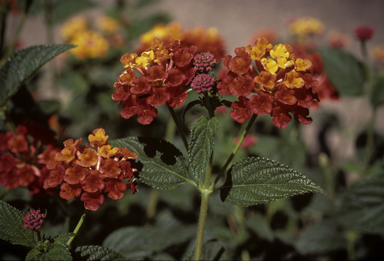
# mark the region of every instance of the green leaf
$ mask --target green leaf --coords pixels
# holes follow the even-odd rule
[[[379,105],[383,103],[384,97],[384,75],[382,74],[378,76],[378,77],[375,81],[372,87],[372,90],[370,99],[371,103],[374,108],[378,107]]]
[[[198,119],[191,129],[191,134],[190,141],[188,145],[189,168],[196,183],[199,183],[199,181],[205,174],[207,170],[207,166],[213,151],[214,147],[215,132],[217,131],[220,126],[219,120],[215,117],[209,120],[203,116]]]
[[[309,254],[321,254],[336,250],[341,249],[346,247],[346,240],[343,233],[338,232],[340,229],[337,224],[334,220],[327,220],[308,227],[302,232],[295,245],[298,252],[304,255]]]
[[[95,2],[90,0],[80,0],[82,1],[74,0],[59,0],[54,2],[53,11],[54,11],[53,16],[52,23],[55,24],[63,21],[68,19],[78,13],[97,6]]]
[[[369,177],[354,184],[343,196],[340,206],[339,219],[341,223],[362,232],[378,234],[384,234],[384,217],[383,213],[384,209],[384,174],[381,174]]]
[[[335,88],[341,95],[352,96],[359,96],[363,94],[363,90],[366,79],[366,75],[363,67],[361,63],[351,54],[343,50],[336,49],[332,48],[323,48],[318,50],[322,57],[325,70],[327,76]]]
[[[12,244],[16,244],[30,247],[35,245],[37,236],[35,231],[29,229],[25,229],[23,226],[24,223],[23,218],[26,215],[23,212],[13,207],[7,203],[0,200],[0,238],[7,241],[11,242]]]
[[[23,83],[29,79],[32,75],[48,61],[67,50],[75,47],[74,45],[54,44],[49,45],[38,45],[29,47],[16,52],[8,59],[0,69],[0,106],[3,107],[11,96],[15,94]]]
[[[185,242],[195,236],[195,226],[191,225],[186,226],[175,219],[169,211],[164,211],[156,216],[158,219],[153,227],[127,227],[116,230],[107,237],[103,243],[103,246],[112,249],[130,259],[142,259],[153,254],[153,253],[161,251],[171,246]]]
[[[48,244],[47,249],[44,249],[40,250],[36,248],[32,249],[27,255],[26,260],[72,260],[72,257],[70,253],[66,244],[55,242],[56,243]]]
[[[289,167],[270,159],[249,157],[234,164],[229,171],[227,179],[225,183],[221,189],[220,194],[222,201],[239,206],[250,206],[263,203],[269,203],[280,199],[287,198],[292,196],[309,192],[319,192],[324,193],[324,191],[305,176]]]
[[[97,260],[127,260],[125,257],[118,253],[113,250],[106,247],[94,245],[91,245],[87,246],[80,246],[76,248],[76,252],[80,252],[82,257],[89,256],[87,259],[88,261]]]
[[[110,141],[112,146],[126,148],[134,152],[138,155],[138,160],[144,165],[140,172],[140,181],[141,181],[148,185],[158,189],[174,189],[188,182],[194,184],[188,177],[188,171],[185,159],[180,151],[170,143],[164,140],[152,138],[138,137],[129,137],[121,139]]]

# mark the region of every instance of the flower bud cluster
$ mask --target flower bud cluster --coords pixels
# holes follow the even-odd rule
[[[24,228],[27,229],[36,230],[36,231],[40,229],[45,217],[45,214],[41,213],[40,214],[40,210],[32,210],[28,212],[27,212],[23,219],[24,223]]]
[[[109,136],[105,135],[105,131],[101,128],[93,131],[93,135],[89,135],[88,138],[91,146],[97,149],[88,148],[88,145],[81,146],[81,138],[74,141],[71,139],[64,142],[65,148],[60,152],[56,153],[54,159],[47,164],[47,168],[51,170],[49,176],[44,183],[44,188],[49,189],[60,185],[60,197],[68,200],[74,197],[79,197],[84,203],[85,208],[91,210],[97,210],[99,206],[104,203],[104,194],[107,193],[107,196],[115,200],[122,198],[124,192],[130,185],[133,195],[137,190],[136,179],[133,174],[136,169],[131,168],[131,163],[126,160],[134,159],[138,156],[125,148],[113,148],[107,142]],[[127,185],[125,181],[131,182]]]
[[[217,61],[214,57],[210,52],[204,52],[197,54],[194,58],[194,65],[198,71],[210,71],[217,63]]]
[[[191,84],[191,87],[198,93],[200,93],[204,91],[211,91],[213,87],[212,87],[215,83],[215,79],[208,74],[198,74],[193,80]]]

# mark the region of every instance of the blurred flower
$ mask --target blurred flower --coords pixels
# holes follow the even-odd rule
[[[84,32],[88,30],[88,23],[85,17],[83,17],[77,16],[65,22],[61,28],[61,35],[66,41],[70,41],[71,39]]]
[[[74,35],[69,42],[71,44],[77,45],[77,47],[70,50],[71,53],[75,55],[77,59],[94,58],[98,58],[103,57],[106,55],[109,48],[109,44],[107,40],[103,36],[98,33],[94,31],[87,31]]]
[[[228,94],[239,97],[238,101],[234,101],[231,106],[232,110],[230,113],[231,118],[239,123],[243,123],[254,114],[262,115],[269,114],[273,117],[272,121],[274,125],[280,128],[285,128],[291,119],[290,112],[293,113],[294,117],[305,124],[309,124],[313,121],[308,116],[309,112],[308,108],[318,101],[317,95],[312,92],[312,87],[318,83],[312,79],[311,71],[312,63],[306,59],[296,58],[293,54],[293,48],[287,44],[280,44],[272,46],[266,38],[260,38],[255,41],[254,46],[239,47],[235,49],[236,56],[227,55],[222,59],[223,63],[229,70],[228,72],[217,85],[218,93],[222,95]],[[253,65],[253,60],[257,68],[257,71]]]
[[[140,37],[140,45],[136,49],[136,53],[141,53],[149,48],[150,44],[155,38],[160,40],[164,46],[171,44],[175,40],[180,40],[183,47],[188,47],[192,45],[197,46],[197,52],[209,52],[213,54],[216,59],[220,59],[225,55],[225,50],[224,41],[215,28],[206,29],[202,27],[195,27],[185,31],[182,30],[181,24],[177,22],[174,22],[167,25],[159,24],[146,33]]]
[[[96,23],[97,28],[102,32],[105,34],[110,35],[115,33],[119,30],[120,26],[120,25],[117,20],[114,19],[108,16],[106,16],[105,15],[97,18]]]
[[[333,30],[329,32],[328,37],[329,45],[334,48],[341,49],[342,49],[348,46],[350,42],[350,40],[348,36],[336,30]]]
[[[361,25],[354,28],[354,33],[356,38],[363,41],[371,39],[373,36],[375,31],[374,28],[368,25]]]
[[[257,137],[256,137],[252,135],[248,134],[244,139],[240,147],[241,148],[245,149],[249,148],[253,146],[257,143]],[[240,136],[233,139],[233,144],[235,145],[239,142],[240,138]]]
[[[29,210],[31,211],[27,212],[23,219],[24,223],[24,225],[23,225],[25,229],[29,229],[36,230],[36,231],[40,229],[45,217],[45,214],[41,213],[40,214],[40,210]]]
[[[371,53],[371,55],[373,59],[374,60],[379,62],[384,63],[384,45],[380,45],[375,47],[374,47]]]
[[[39,125],[33,124],[29,124],[27,125],[19,125],[17,128],[18,135],[8,132],[0,134],[0,150],[4,152],[0,152],[0,184],[8,189],[12,189],[20,186],[28,188],[30,194],[37,194],[43,191],[42,188],[43,183],[48,174],[45,164],[53,158],[55,154],[59,149],[55,147],[54,132],[46,129]]]
[[[104,201],[103,193],[107,193],[107,196],[115,200],[122,198],[124,190],[125,192],[129,184],[133,194],[137,191],[136,178],[132,175],[136,169],[131,168],[131,164],[127,159],[135,159],[137,155],[124,148],[113,148],[107,143],[108,137],[103,129],[96,129],[88,137],[90,144],[98,150],[88,148],[87,145],[81,146],[81,138],[74,141],[71,139],[64,142],[65,147],[62,151],[55,154],[54,159],[47,163],[47,168],[51,170],[49,176],[44,182],[44,188],[49,189],[60,185],[60,197],[68,200],[74,197],[79,197],[84,203],[85,208],[91,210],[96,210]],[[124,181],[131,181],[128,185]]]
[[[117,82],[114,85],[116,89],[112,99],[124,104],[121,112],[121,116],[127,119],[134,115],[138,116],[137,121],[144,125],[150,124],[157,115],[157,110],[155,107],[166,103],[173,108],[181,106],[187,98],[187,92],[183,87],[189,84],[195,75],[196,69],[193,65],[193,59],[197,51],[197,46],[182,47],[180,41],[176,40],[171,44],[165,45],[156,38],[149,48],[139,56],[135,53],[122,55],[121,61],[126,69],[119,77]],[[136,71],[142,75],[136,78]]]
[[[249,42],[253,43],[259,38],[263,37],[267,39],[270,43],[275,43],[277,39],[278,35],[277,36],[277,31],[273,29],[269,28],[264,28],[266,29],[261,29],[254,32],[251,37],[251,41]]]
[[[317,35],[322,34],[324,30],[324,26],[321,21],[315,18],[311,17],[301,17],[303,18],[296,19],[291,22],[290,23],[288,27],[289,30],[291,34],[300,36],[301,37],[307,37],[313,35]]]
[[[216,108],[215,112],[219,114],[226,114],[228,112],[228,108],[227,108],[224,106],[220,106]]]

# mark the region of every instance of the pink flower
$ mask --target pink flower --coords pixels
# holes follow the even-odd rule
[[[366,25],[363,25],[355,27],[354,32],[356,38],[363,41],[371,39],[373,37],[375,29],[373,27]]]
[[[39,230],[41,227],[42,222],[43,224],[43,219],[45,218],[45,214],[40,214],[40,210],[32,210],[28,212],[27,212],[23,219],[24,223],[24,225],[23,225],[25,229]]]

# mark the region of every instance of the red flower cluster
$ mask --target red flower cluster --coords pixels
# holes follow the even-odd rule
[[[112,94],[112,99],[118,101],[119,105],[123,103],[122,117],[127,119],[136,114],[138,122],[144,125],[150,124],[157,115],[157,110],[155,107],[166,103],[173,108],[181,106],[187,98],[187,92],[183,87],[189,84],[195,75],[196,70],[193,65],[193,58],[197,51],[197,46],[182,47],[180,41],[176,40],[171,44],[165,46],[156,38],[150,47],[139,56],[135,53],[122,55],[121,61],[126,69],[119,77],[117,82],[113,85],[116,89],[114,94]],[[143,76],[136,77],[135,70]]]
[[[319,83],[313,87],[313,91],[317,94],[320,101],[327,101],[325,100],[337,101],[340,99],[338,91],[335,89],[325,73],[325,71],[321,55],[317,52],[309,45],[294,45],[294,55],[297,57],[310,60],[312,62],[312,66],[311,70],[312,74],[312,78]],[[320,103],[313,103],[312,107],[314,108],[318,107]]]
[[[32,210],[28,212],[27,212],[23,219],[24,223],[24,225],[23,225],[25,229],[29,229],[36,230],[36,231],[40,229],[45,217],[45,214],[41,213],[40,214],[40,210]]]
[[[49,175],[49,171],[44,165],[50,160],[51,160],[59,149],[55,147],[54,133],[52,131],[48,131],[39,125],[33,124],[29,124],[25,125],[20,125],[16,128],[18,135],[8,132],[0,134],[0,150],[4,152],[0,152],[0,185],[1,185],[9,189],[15,188],[20,186],[24,187],[28,187],[30,194],[36,194],[43,191],[42,188],[45,178]],[[29,137],[32,140],[31,145],[28,141]],[[46,146],[45,150],[42,149]]]
[[[308,116],[309,112],[308,108],[318,101],[317,95],[312,92],[312,88],[317,82],[313,80],[310,71],[312,64],[310,60],[297,58],[293,55],[293,48],[287,44],[278,44],[273,47],[266,38],[258,38],[255,42],[253,46],[239,47],[235,49],[236,56],[227,55],[223,59],[223,64],[230,70],[223,77],[217,86],[219,94],[226,95],[233,95],[240,98],[232,103],[230,115],[232,119],[240,123],[244,122],[254,114],[262,115],[269,114],[273,117],[273,124],[280,128],[285,128],[291,119],[290,113],[293,113],[294,117],[305,124],[309,124],[313,121]],[[255,60],[256,68],[252,65]]]
[[[124,148],[113,148],[107,144],[108,137],[103,129],[96,129],[88,138],[91,146],[97,148],[97,151],[88,147],[87,145],[81,146],[81,138],[74,141],[71,139],[64,142],[65,148],[60,152],[56,153],[54,159],[47,164],[47,168],[51,170],[49,177],[45,180],[44,185],[45,189],[53,188],[60,184],[60,197],[68,200],[74,197],[79,197],[84,203],[85,208],[91,210],[97,210],[99,205],[103,204],[104,200],[103,192],[108,194],[109,197],[115,200],[122,198],[123,192],[127,190],[127,185],[124,180],[131,181],[130,186],[133,194],[137,191],[136,180],[133,176],[134,169],[131,168],[131,163],[126,160],[131,159],[135,159],[137,155]]]
[[[371,39],[373,36],[375,31],[374,28],[368,25],[363,25],[356,27],[354,30],[355,37],[360,40],[365,41]]]

